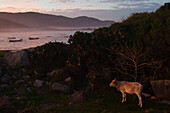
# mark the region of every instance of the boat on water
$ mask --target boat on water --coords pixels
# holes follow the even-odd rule
[[[65,35],[63,38],[68,38],[70,37]]]
[[[9,39],[9,42],[22,42],[22,39]]]
[[[35,40],[39,39],[39,37],[29,37],[29,40]]]
[[[65,38],[69,38],[69,36],[64,33],[60,35],[62,36],[60,37]]]
[[[51,36],[44,36],[47,38],[53,37]]]

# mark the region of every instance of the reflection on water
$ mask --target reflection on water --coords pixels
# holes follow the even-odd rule
[[[69,38],[65,38],[61,35],[65,34],[67,36],[72,35],[77,31],[40,31],[32,32],[34,31],[31,31],[27,32],[0,32],[0,50],[17,50],[33,47],[39,46],[49,42],[55,42],[53,41],[67,43],[68,39]],[[16,37],[16,39],[22,39],[22,42],[9,42],[9,37]],[[39,37],[39,39],[35,40],[29,40],[29,37]],[[90,32],[89,30],[88,32]]]

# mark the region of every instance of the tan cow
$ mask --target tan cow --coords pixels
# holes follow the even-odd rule
[[[116,78],[110,83],[110,87],[116,87],[118,91],[119,90],[122,94],[122,103],[126,101],[126,93],[131,94],[136,94],[138,96],[139,100],[139,104],[138,104],[141,108],[142,106],[142,99],[141,94],[143,87],[140,83],[136,82],[132,82],[122,81],[117,81]]]

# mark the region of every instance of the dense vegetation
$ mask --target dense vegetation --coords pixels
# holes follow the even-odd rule
[[[70,55],[70,50],[69,46],[61,43],[55,42],[51,42],[41,46],[37,47],[34,49],[27,50],[28,55],[30,58],[30,62],[31,64],[27,66],[27,69],[30,70],[26,73],[32,75],[32,80],[41,79],[48,80],[49,78],[51,82],[54,81],[54,83],[56,79],[53,78],[50,79],[49,76],[46,75],[47,73],[53,70],[64,69],[62,68],[66,66],[65,65],[66,61]],[[59,81],[59,78],[63,78],[66,76],[62,77],[64,75],[68,76],[64,73],[60,76],[61,75],[56,75],[56,77]]]
[[[127,19],[120,23],[116,23],[107,28],[102,28],[98,29],[91,33],[87,33],[77,32],[72,36],[71,36],[69,41],[71,50],[72,50],[72,54],[68,61],[69,62],[68,66],[72,77],[75,79],[75,83],[77,84],[83,80],[89,81],[89,84],[94,84],[98,82],[102,83],[101,80],[104,82],[106,76],[103,75],[104,69],[108,69],[112,71],[113,77],[117,77],[121,80],[142,81],[149,79],[170,79],[170,58],[170,53],[169,55],[170,49],[170,4],[166,4],[153,13],[138,13],[134,14]]]
[[[55,69],[64,67],[65,74],[72,77],[73,81],[73,86],[76,88],[80,88],[84,87],[89,86],[93,89],[93,87],[99,88],[100,87],[108,84],[112,78],[116,77],[120,80],[140,81],[160,79],[170,79],[170,53],[169,55],[170,49],[170,4],[168,3],[163,6],[159,8],[156,12],[150,13],[139,13],[133,14],[128,18],[120,23],[116,23],[110,26],[111,27],[100,28],[90,33],[77,32],[72,36],[70,36],[69,45],[51,43],[37,48],[38,54],[33,55],[33,63],[39,66],[37,68],[44,68],[40,70]]]

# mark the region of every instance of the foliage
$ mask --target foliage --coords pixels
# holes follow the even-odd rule
[[[120,79],[124,80],[139,81],[149,79],[170,79],[169,75],[170,71],[169,72],[170,66],[170,54],[169,56],[170,48],[170,34],[170,13],[169,6],[170,4],[165,4],[167,5],[163,6],[154,13],[146,13],[148,12],[134,14],[125,20],[121,23],[116,23],[107,28],[100,28],[91,33],[87,33],[77,32],[71,37],[69,41],[71,50],[72,50],[72,54],[68,61],[69,69],[73,70],[71,74],[77,85],[81,85],[83,81],[89,82],[89,84],[94,83],[100,78],[104,78],[104,75],[97,73],[102,73],[102,68],[108,68],[112,71],[114,76],[116,76]]]
[[[31,74],[36,72],[42,75],[41,78],[42,80],[42,76],[48,72],[55,69],[59,69],[65,66],[65,63],[68,58],[70,54],[69,46],[68,45],[56,42],[51,42],[49,43],[48,43],[42,46],[36,48],[32,50],[28,51],[27,52],[30,58],[30,62],[31,64],[27,67]],[[34,78],[38,78],[40,77],[36,77],[34,74]]]
[[[91,43],[90,45],[92,39],[91,38],[91,34],[89,33],[77,32],[72,36],[70,37],[69,41],[70,45],[71,55],[68,60],[66,66],[66,72],[72,77],[74,84],[73,84],[75,88],[77,88],[85,85],[87,80],[86,78],[86,74],[88,73],[89,66],[88,64],[91,58],[90,47]]]

